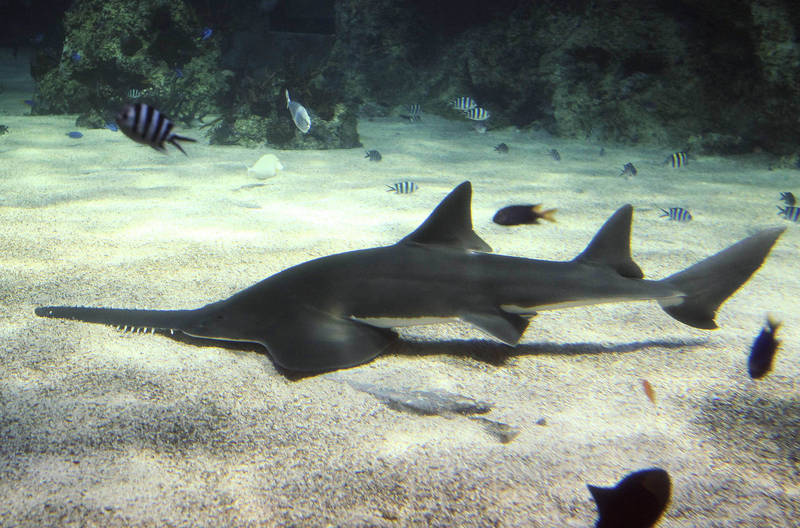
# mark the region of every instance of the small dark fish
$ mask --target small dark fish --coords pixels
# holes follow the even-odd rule
[[[551,149],[549,152],[549,153],[553,160],[558,161],[562,160],[561,159],[560,153],[555,149]]]
[[[78,139],[83,137],[83,134],[80,132],[76,131],[72,131],[65,134],[67,135],[67,136],[74,139]]]
[[[80,53],[76,52],[73,52],[71,56],[71,60],[76,63],[80,61],[82,57],[81,57]]]
[[[118,127],[115,123],[111,122],[106,122],[104,125],[104,127],[111,131],[116,132],[120,129]]]
[[[4,125],[0,125],[0,135],[8,134],[9,130],[8,126]]]
[[[479,107],[477,107],[464,111],[464,115],[467,119],[475,121],[484,121],[488,119],[491,115],[489,111]]]
[[[32,100],[24,100],[23,102],[27,105],[33,107],[35,104],[36,103]]]
[[[205,27],[202,31],[200,36],[201,40],[206,40],[210,38],[213,34],[213,29],[209,27]]]
[[[599,156],[605,156],[606,153],[604,147],[601,147],[600,151],[599,152]]]
[[[557,209],[542,210],[541,204],[532,205],[531,203],[524,205],[513,205],[505,207],[497,211],[493,218],[493,222],[502,225],[538,224],[540,219],[555,222],[553,216],[557,211]]]
[[[644,393],[654,406],[656,403],[656,399],[654,390],[652,386],[648,380],[642,378],[641,382]]]
[[[610,488],[587,485],[590,492],[597,505],[599,517],[594,528],[648,528],[653,527],[665,510],[670,500],[671,488],[671,481],[668,473],[660,468],[652,468],[634,472],[628,475],[615,486]]]
[[[680,207],[672,207],[667,210],[661,209],[662,213],[659,217],[668,217],[669,220],[675,221],[686,222],[690,221],[693,217],[689,211]]]
[[[126,105],[116,119],[116,123],[125,135],[136,142],[147,145],[161,152],[166,153],[165,143],[170,143],[186,155],[186,153],[177,141],[186,141],[195,142],[195,139],[177,135],[172,132],[174,124],[158,110],[148,105],[140,103]]]
[[[632,177],[637,175],[637,170],[633,164],[629,162],[624,165],[623,168],[622,173],[621,171],[620,176]]]
[[[368,150],[370,151],[366,151],[365,158],[369,158],[369,161],[378,162],[382,160],[382,157],[380,153],[376,150]]]
[[[752,346],[748,361],[748,370],[749,374],[752,379],[759,379],[766,375],[771,369],[774,356],[780,343],[781,342],[774,337],[781,324],[768,316],[766,325],[756,338]]]
[[[477,103],[470,97],[463,96],[465,97],[459,97],[450,102],[450,106],[456,110],[460,111],[465,112],[477,107]]]
[[[184,77],[184,75],[182,69],[178,67],[175,67],[173,71],[175,75],[175,77],[180,79]]]
[[[800,222],[800,207],[796,206],[787,206],[783,208],[778,207],[779,211],[778,215],[784,218],[784,219],[796,222]]]
[[[392,185],[387,185],[387,192],[394,192],[398,194],[411,194],[419,188],[414,182],[408,181],[404,181],[402,182],[398,182]]]
[[[494,147],[494,150],[498,152],[499,153],[507,154],[509,152],[509,148],[505,143],[501,143]]]
[[[674,153],[667,157],[663,163],[663,165],[667,165],[671,164],[672,168],[680,168],[688,163],[688,154],[682,151]]]
[[[781,192],[780,197],[779,199],[789,206],[794,206],[796,203],[796,199],[792,192]]]

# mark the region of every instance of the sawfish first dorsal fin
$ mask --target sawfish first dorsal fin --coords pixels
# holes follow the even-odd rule
[[[472,191],[470,181],[465,181],[459,185],[445,197],[423,223],[413,232],[401,240],[399,243],[443,246],[487,252],[492,252],[491,247],[478,236],[472,229],[471,209],[471,197]]]
[[[605,223],[596,234],[583,252],[575,258],[573,262],[578,262],[598,265],[609,266],[623,277],[640,279],[644,276],[638,265],[632,260],[630,252],[630,239],[633,207],[628,204],[618,209]]]

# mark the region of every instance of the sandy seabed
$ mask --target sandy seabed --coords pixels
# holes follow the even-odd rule
[[[383,154],[381,163],[366,161],[363,150],[287,151],[211,146],[204,140],[165,156],[109,130],[82,130],[82,139],[69,138],[76,116],[29,116],[32,87],[24,61],[0,50],[0,123],[10,127],[0,146],[0,526],[485,526],[584,527],[593,525],[596,512],[585,483],[611,486],[629,472],[656,465],[671,472],[673,498],[660,527],[795,526],[800,516],[800,320],[797,258],[799,227],[776,216],[779,191],[800,191],[800,171],[770,170],[767,156],[700,157],[678,171],[660,164],[678,146],[630,147],[552,138],[542,132],[502,129],[478,135],[467,122],[427,115],[417,124],[390,117],[358,123],[362,144]],[[263,348],[180,341],[165,335],[126,334],[104,326],[35,317],[35,306],[57,304],[158,309],[194,308],[223,298],[289,266],[329,254],[393,243],[413,230],[457,183],[472,181],[474,230],[499,254],[566,261],[578,254],[609,215],[625,202],[635,205],[632,254],[648,278],[663,278],[765,227],[788,227],[759,272],[721,308],[716,331],[696,330],[673,320],[653,302],[614,304],[545,312],[534,318],[519,347],[511,350],[465,324],[403,328],[401,345],[368,364],[331,374],[291,380],[277,371]],[[493,404],[486,417],[518,427],[521,434],[505,445],[466,417],[421,416],[394,409],[342,380],[400,389],[446,390]],[[783,322],[773,373],[753,382],[745,370],[749,348],[769,312]],[[498,207],[527,202],[558,208],[557,223],[507,228],[490,222]],[[260,183],[244,170],[266,152],[276,153],[286,170]],[[690,209],[695,220],[680,224],[659,218],[660,207]],[[420,188],[410,196],[384,192],[386,184],[413,180]],[[617,176],[628,161],[640,170],[631,180]],[[642,378],[654,386],[656,406],[644,396]],[[506,156],[493,150],[502,141],[511,148]],[[202,131],[183,129],[184,134],[202,139]],[[547,154],[555,147],[562,161]]]

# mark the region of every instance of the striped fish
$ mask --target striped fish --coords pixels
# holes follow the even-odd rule
[[[166,153],[165,143],[170,143],[186,155],[186,153],[177,141],[186,141],[195,142],[195,139],[177,135],[171,131],[175,125],[157,109],[143,103],[127,104],[115,119],[120,130],[128,137],[136,142],[147,145],[161,152]]]
[[[465,97],[459,97],[450,102],[450,106],[456,110],[464,112],[468,111],[478,106],[476,102],[470,97],[463,96]]]
[[[421,106],[418,104],[413,104],[409,105],[406,105],[407,114],[401,116],[412,122],[415,122],[421,120]]]
[[[663,165],[667,165],[671,164],[672,168],[680,168],[688,163],[688,154],[682,151],[674,153],[667,157],[663,163]]]
[[[800,207],[796,206],[787,206],[783,208],[778,207],[779,210],[778,215],[788,220],[795,222],[800,222]]]
[[[680,207],[672,207],[667,210],[661,209],[663,214],[659,217],[668,217],[669,220],[685,222],[692,220],[692,216],[689,211]]]
[[[476,107],[471,109],[464,112],[465,117],[470,120],[477,121],[482,121],[487,120],[490,116],[490,112],[480,107]]]
[[[408,194],[412,193],[418,189],[418,185],[411,181],[401,181],[403,182],[398,182],[392,185],[387,185],[387,192],[394,192],[398,194]]]

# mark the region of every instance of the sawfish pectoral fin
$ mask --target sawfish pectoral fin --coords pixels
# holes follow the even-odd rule
[[[469,312],[458,315],[460,319],[472,325],[477,327],[506,344],[512,346],[517,345],[522,335],[525,331],[529,323],[529,319],[520,315],[509,313],[497,308],[497,310],[482,312]]]
[[[270,329],[261,342],[268,350],[274,362],[284,369],[299,372],[319,372],[355,366],[370,361],[387,349],[397,336],[392,330],[374,327],[351,319],[335,316],[312,308],[302,307],[285,314]]]

